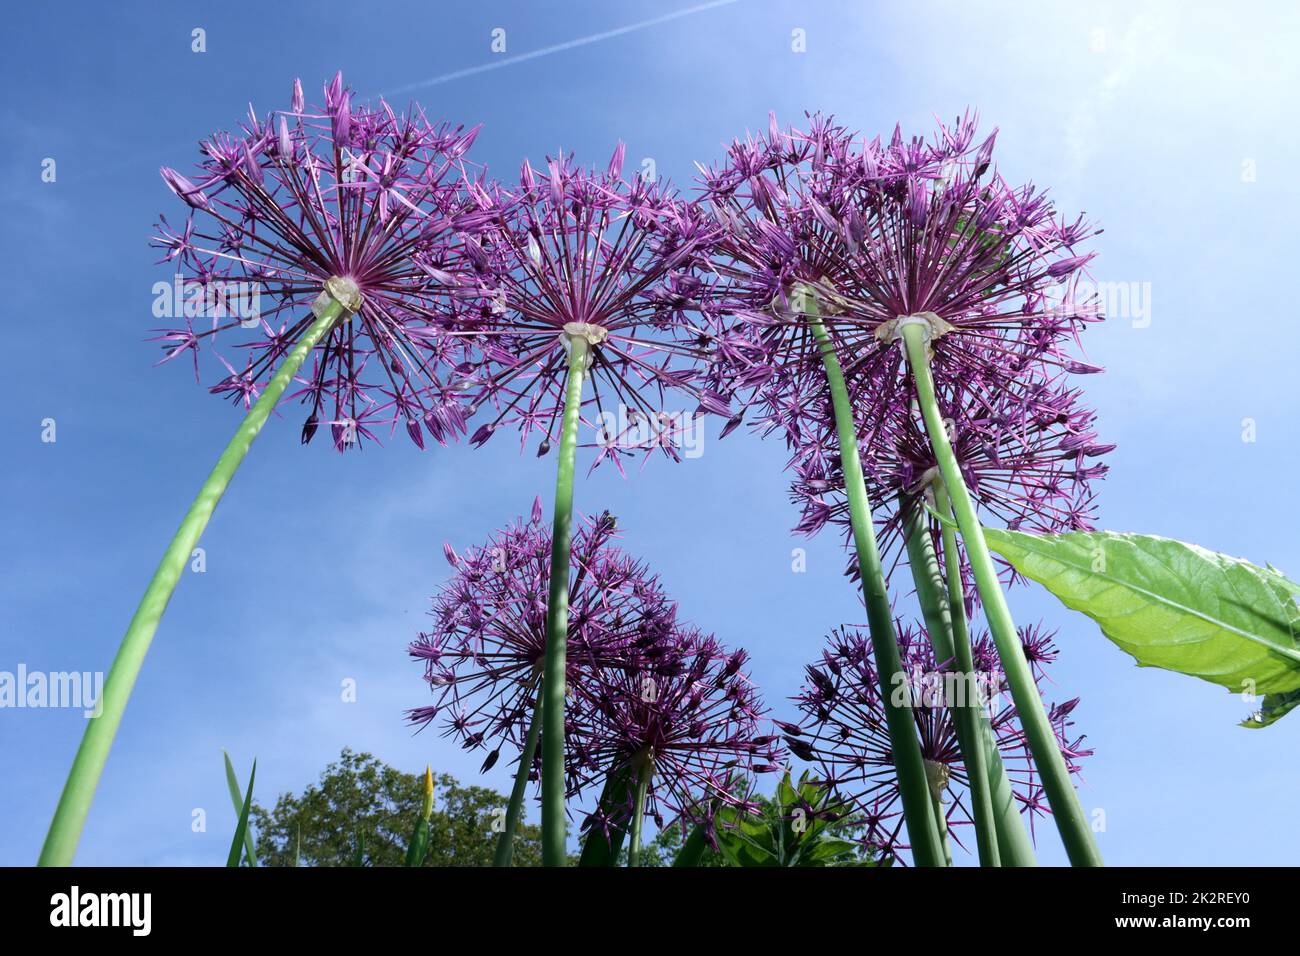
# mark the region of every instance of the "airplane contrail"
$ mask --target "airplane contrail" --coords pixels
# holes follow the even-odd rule
[[[741,0],[713,0],[613,29],[563,42],[521,54],[466,68],[408,84],[384,92],[379,95],[387,97],[453,81],[522,62],[588,45],[634,32],[711,9],[734,4]]]
[[[383,98],[444,83],[560,52],[588,45],[634,32],[712,9],[736,4],[741,0],[711,0],[666,14],[598,33],[578,38],[528,52],[404,85],[379,94]],[[151,157],[140,157],[113,164],[102,165],[90,170],[80,178],[84,181],[94,179],[151,161]]]

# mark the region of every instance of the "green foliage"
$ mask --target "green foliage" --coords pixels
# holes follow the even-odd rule
[[[241,795],[237,777],[228,753],[223,751],[227,784],[234,809],[237,818],[243,816],[244,801]],[[257,866],[257,859],[251,830],[245,827],[244,836],[245,857],[252,868]]]
[[[412,833],[405,860],[405,867],[421,867],[427,855],[430,829],[428,824],[433,812],[434,787],[431,769],[427,767],[423,782],[423,804]]]
[[[729,806],[721,808],[716,816],[715,833],[721,854],[731,866],[752,867],[794,867],[879,866],[882,862],[851,838],[858,828],[844,808],[833,801],[830,791],[803,772],[796,786],[786,771],[772,800],[761,799],[762,814],[755,816]]]
[[[1241,726],[1252,729],[1259,729],[1270,725],[1275,722],[1300,705],[1300,690],[1276,694],[1269,694],[1265,696],[1261,709],[1246,720],[1242,722]]]
[[[264,866],[294,866],[296,845],[303,865],[338,866],[368,865],[373,866],[405,866],[414,821],[422,814],[425,797],[423,774],[405,774],[369,754],[344,749],[339,760],[326,768],[318,784],[307,787],[301,794],[282,794],[270,811],[254,803],[252,812],[258,828],[258,853]],[[491,866],[498,834],[491,827],[508,798],[485,787],[463,786],[446,774],[433,776],[435,787],[434,807],[428,823],[428,843],[423,866]],[[523,825],[516,841],[515,865],[527,866],[540,864],[540,835],[537,826]]]
[[[874,866],[885,865],[852,838],[861,827],[832,802],[828,792],[817,781],[809,780],[806,771],[795,787],[787,771],[773,798],[751,794],[749,799],[760,806],[760,814],[745,814],[727,806],[717,811],[716,850],[705,843],[695,860],[679,864],[702,867],[771,867]],[[671,826],[660,832],[642,851],[643,866],[672,866],[683,854],[696,855],[690,844],[703,834],[693,830],[684,835],[681,826]]]
[[[1233,690],[1269,695],[1264,708],[1272,719],[1251,725],[1264,726],[1296,705],[1292,693],[1300,688],[1300,610],[1293,596],[1297,586],[1275,571],[1174,540],[1153,536],[1096,532],[1041,536],[986,528],[987,543],[1026,576],[1043,584],[1064,603],[1096,620],[1105,635],[1144,666],[1154,666],[1193,676]]]
[[[622,847],[628,832],[623,828],[612,826],[608,835],[600,828],[593,827],[584,838],[578,865],[584,867],[605,867],[626,864],[627,851]],[[609,813],[614,808],[627,803],[630,797],[628,786],[630,771],[625,767],[619,767],[607,777],[599,802]],[[658,862],[651,863],[646,855],[651,847],[642,847],[644,866],[658,866]]]
[[[250,778],[247,791],[239,805],[240,809],[238,821],[228,856],[227,867],[238,867],[245,850],[245,844],[248,833],[249,816],[256,770],[256,760],[254,760],[250,773]],[[254,865],[255,855],[250,851],[249,857],[250,865]]]

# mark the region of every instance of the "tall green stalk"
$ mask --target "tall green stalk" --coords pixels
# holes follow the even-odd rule
[[[997,747],[982,689],[978,699],[970,702],[981,747],[972,751],[967,767],[969,774],[976,775],[978,765],[989,782],[989,797],[996,830],[999,866],[1030,867],[1037,865],[1033,846],[1020,815],[1018,806]],[[964,587],[955,532],[951,524],[942,524],[941,533],[954,652],[958,667],[962,673],[975,674],[975,669],[965,610]],[[950,501],[942,479],[936,476],[931,485],[935,500],[935,508],[941,517],[952,520]]]
[[[948,490],[987,619],[1028,744],[1071,863],[1077,866],[1099,866],[1103,863],[1039,695],[986,542],[980,521],[954,454],[936,398],[928,351],[929,333],[922,321],[901,322],[901,334],[927,431],[941,473]]]
[[[918,500],[905,494],[899,497],[906,547],[917,596],[937,663],[956,661],[963,694],[968,698],[974,668],[962,665],[955,647],[955,627],[932,539]],[[999,866],[1000,862],[984,749],[976,723],[978,700],[947,701],[953,720],[963,761],[967,770],[972,815],[975,827],[978,858],[981,866]]]
[[[566,862],[565,776],[565,706],[569,584],[573,490],[577,437],[584,379],[590,347],[588,339],[582,334],[569,335],[569,361],[557,468],[542,699],[543,703],[542,760],[542,857],[544,866],[564,866]]]
[[[503,830],[499,837],[494,856],[493,867],[508,867],[512,865],[514,842],[517,833],[529,775],[533,764],[542,722],[542,700],[540,694],[530,720],[508,804]]]
[[[304,360],[342,316],[353,314],[360,309],[360,296],[351,280],[330,279],[315,320],[288,354],[240,425],[197,494],[161,560],[130,623],[104,683],[101,715],[90,719],[63,790],[38,861],[41,866],[70,866],[104,767],[128,701],[157,628],[182,573],[219,502],[251,446]]]
[[[910,689],[902,669],[890,604],[859,455],[851,402],[834,346],[822,322],[819,301],[810,288],[796,288],[794,307],[805,315],[821,353],[831,397],[852,528],[872,643],[905,820],[915,862],[922,866],[944,866],[944,860],[911,706]],[[896,703],[894,693],[903,693],[906,702]]]
[[[628,867],[640,867],[644,813],[648,789],[654,771],[653,758],[647,754],[639,769],[634,799],[633,814],[631,825]]]
[[[945,866],[952,866],[953,861],[946,816],[944,809],[943,793],[946,788],[946,767],[942,764],[926,761],[928,778],[932,772],[936,777],[929,780],[929,791],[942,854]]]

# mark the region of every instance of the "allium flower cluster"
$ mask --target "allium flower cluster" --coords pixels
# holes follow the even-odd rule
[[[585,373],[593,385],[584,403],[583,423],[597,432],[598,463],[657,448],[673,458],[686,415],[705,411],[729,416],[729,407],[706,382],[712,332],[693,309],[699,282],[693,272],[715,238],[716,226],[666,188],[639,176],[623,178],[624,147],[620,145],[605,170],[583,169],[569,157],[550,158],[542,171],[524,163],[517,186],[472,189],[477,207],[467,223],[463,249],[469,267],[462,291],[475,307],[461,309],[444,324],[450,338],[462,346],[457,385],[490,420],[477,429],[471,441],[481,445],[503,426],[518,429],[522,446],[538,439],[538,455],[545,454],[557,437],[569,374],[569,349],[574,336],[582,336],[591,346]],[[686,400],[693,408],[673,409],[670,395]]]
[[[454,252],[460,220],[471,204],[463,182],[473,173],[464,158],[478,131],[432,123],[417,106],[404,116],[382,101],[374,107],[353,104],[340,74],[324,87],[324,106],[308,106],[296,81],[289,108],[260,118],[253,110],[237,133],[217,133],[200,144],[203,157],[193,178],[164,167],[163,180],[190,209],[184,225],[174,227],[162,216],[154,243],[176,267],[179,305],[170,314],[185,321],[182,327],[160,330],[167,360],[191,354],[197,378],[199,352],[209,346],[227,373],[211,390],[250,407],[283,357],[314,321],[310,306],[331,276],[352,279],[364,301],[358,314],[332,328],[299,374],[300,389],[293,395],[309,408],[301,439],[307,443],[321,425],[328,425],[339,450],[375,437],[376,425],[404,426],[411,440],[423,448],[425,431],[443,445],[467,429],[465,410],[441,373],[447,345],[438,334],[460,259]]]
[[[443,550],[455,573],[432,599],[433,627],[410,645],[410,656],[423,662],[434,702],[407,712],[411,721],[425,726],[442,716],[445,734],[459,740],[466,749],[487,749],[484,771],[496,763],[503,745],[521,746],[535,707],[544,657],[551,554],[551,532],[543,525],[540,499],[529,516],[493,534],[486,543],[459,554],[447,544]],[[607,513],[581,523],[572,543],[567,666],[570,690],[586,687],[595,673],[643,668],[675,651],[676,606],[665,595],[657,577],[615,545],[615,520]]]
[[[760,730],[765,707],[744,669],[746,653],[724,649],[715,638],[677,620],[677,608],[647,568],[616,546],[615,520],[607,513],[584,523],[573,539],[567,659],[566,756],[567,791],[576,800],[593,781],[599,788],[610,775],[654,767],[649,803],[652,818],[701,819],[716,810],[713,800],[743,806],[735,784],[751,775],[774,769],[782,754],[778,737]],[[543,662],[551,544],[538,501],[530,515],[495,533],[486,543],[461,553],[444,548],[455,574],[433,599],[433,627],[410,645],[410,656],[422,662],[434,702],[408,711],[409,721],[424,726],[440,719],[444,734],[471,750],[486,750],[485,772],[497,763],[503,749],[521,749],[537,702]],[[595,811],[583,826],[626,826],[631,804]],[[540,747],[529,778],[537,779]]]
[[[632,817],[635,782],[643,772],[651,773],[644,812],[661,830],[667,821],[676,821],[684,828],[696,822],[710,823],[719,806],[730,805],[756,810],[746,799],[742,785],[756,774],[776,771],[784,757],[778,736],[764,731],[765,705],[744,668],[749,655],[743,650],[729,651],[713,637],[684,626],[677,631],[675,649],[661,659],[638,668],[602,669],[592,674],[593,680],[581,688],[570,737],[575,791],[619,773],[629,781],[627,804],[595,808],[582,825],[582,830],[625,828]]]
[[[749,350],[737,344],[734,382],[756,398],[765,419],[784,428],[799,422],[782,400],[807,377],[816,380],[821,358],[808,330],[808,316],[793,312],[790,292],[799,283],[817,291],[822,319],[851,380],[865,378],[886,395],[901,385],[902,358],[887,334],[898,316],[936,313],[935,378],[972,387],[985,375],[999,385],[1012,378],[1098,370],[1069,358],[1067,347],[1084,323],[1100,319],[1093,302],[1076,300],[1078,274],[1090,257],[1075,249],[1096,231],[1082,221],[1059,221],[1047,196],[1030,186],[1012,187],[990,166],[994,136],[975,147],[975,121],[967,115],[929,141],[904,138],[898,128],[889,142],[861,140],[826,118],[813,116],[808,131],[779,129],[773,117],[768,134],[732,144],[726,165],[704,172],[705,197],[722,227],[710,307],[735,318],[731,333],[747,338]]]
[[[739,394],[762,434],[780,433],[791,452],[792,495],[803,512],[798,529],[809,534],[847,517],[838,447],[819,350],[791,292],[799,283],[815,290],[822,322],[848,378],[863,469],[877,506],[904,493],[918,494],[935,471],[935,461],[912,401],[911,379],[893,335],[900,316],[925,315],[932,331],[933,369],[940,406],[973,497],[1009,527],[1056,532],[1091,527],[1092,482],[1106,472],[1094,459],[1113,448],[1097,439],[1089,412],[1064,376],[1100,370],[1071,357],[1071,347],[1083,326],[1101,317],[1079,282],[1089,256],[1077,249],[1094,231],[1082,221],[1061,221],[1042,191],[1009,185],[991,166],[993,135],[976,145],[974,120],[967,115],[929,141],[904,138],[897,128],[889,142],[861,140],[824,117],[813,116],[807,131],[780,129],[773,118],[768,134],[732,144],[725,166],[704,172],[705,196],[724,232],[715,249],[714,279],[701,299],[726,327],[717,352],[730,371],[726,392]],[[883,517],[886,533],[898,530],[897,509]]]
[[[859,628],[841,627],[830,633],[819,663],[806,667],[806,682],[794,699],[802,715],[799,723],[781,723],[789,750],[814,765],[844,801],[850,802],[865,824],[864,841],[896,857],[903,848],[901,800],[870,638]],[[1036,818],[1050,812],[1025,738],[999,668],[996,650],[987,636],[978,638],[972,646],[976,677],[973,681],[955,673],[950,662],[937,662],[923,627],[899,627],[900,651],[914,701],[913,714],[930,785],[941,794],[951,835],[960,846],[962,829],[973,824],[968,802],[968,778],[960,753],[952,708],[976,700],[986,700],[991,728],[1016,801],[1033,829]],[[1071,773],[1079,773],[1079,761],[1093,752],[1084,748],[1083,738],[1069,735],[1078,698],[1050,706],[1048,715]],[[1041,689],[1045,668],[1056,656],[1051,633],[1038,627],[1021,630],[1021,638]]]

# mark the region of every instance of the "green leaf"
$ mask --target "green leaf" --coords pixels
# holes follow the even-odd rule
[[[805,860],[805,865],[829,865],[842,860],[852,860],[857,848],[855,843],[841,838],[833,837],[819,839],[806,855]]]
[[[408,848],[405,863],[406,867],[422,867],[427,854],[429,839],[429,821],[421,816],[417,820]]]
[[[705,826],[697,823],[682,844],[672,863],[672,867],[695,867],[699,866],[704,853],[708,847]]]
[[[612,867],[616,865],[626,832],[623,827],[611,826],[607,839],[603,827],[592,825],[583,843],[578,865],[582,867]],[[615,814],[617,808],[628,804],[630,797],[629,788],[630,770],[627,764],[614,769],[607,777],[599,803],[607,814]]]
[[[256,768],[256,760],[254,760],[250,774],[250,779],[246,795],[244,797],[237,826],[228,856],[227,867],[238,867],[248,832],[248,822],[253,790]]]
[[[1025,576],[1043,584],[1068,607],[1083,612],[1097,621],[1106,637],[1135,658],[1140,666],[1154,666],[1196,677],[1236,691],[1269,694],[1300,689],[1300,611],[1291,595],[1297,587],[1277,572],[1193,545],[1161,537],[1107,532],[1079,532],[1040,536],[999,529],[985,528],[987,543]]]
[[[1251,729],[1259,729],[1275,723],[1292,710],[1300,706],[1300,690],[1266,695],[1261,710],[1239,725]]]
[[[231,761],[227,752],[223,750],[227,783],[233,806],[237,817],[242,813],[243,809],[237,777]],[[258,863],[251,831],[245,829],[244,841],[246,853],[250,866],[256,867]]]

